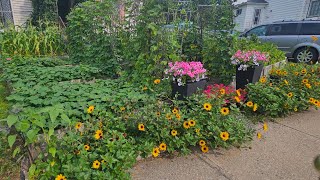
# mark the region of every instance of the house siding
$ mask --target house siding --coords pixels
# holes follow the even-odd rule
[[[284,21],[295,20],[301,20],[306,18],[306,17],[308,6],[307,0],[268,0],[269,4],[266,10],[266,14],[265,23],[273,23],[271,22],[286,20]]]
[[[244,25],[245,27],[245,20],[246,16],[247,6],[243,6],[238,9],[242,9],[242,13],[235,18],[234,22],[236,26],[235,25],[235,30],[242,32],[245,28]],[[235,12],[236,14],[236,11]]]
[[[12,11],[13,13],[14,24],[19,26],[24,25],[24,24],[29,18],[32,12],[33,8],[32,9],[32,4],[31,0],[11,0]]]

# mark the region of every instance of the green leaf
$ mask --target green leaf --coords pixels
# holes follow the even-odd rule
[[[36,166],[33,164],[32,164],[29,169],[28,173],[29,177],[34,176],[35,170],[36,170]]]
[[[50,149],[49,147],[49,152],[54,158],[56,153],[56,148],[52,147]]]
[[[13,158],[19,153],[20,153],[21,150],[20,147],[16,147],[13,153]]]
[[[54,109],[53,109],[49,111],[50,118],[52,123],[54,123],[55,122],[57,117],[58,117],[59,113],[60,112]]]
[[[63,123],[71,124],[71,120],[69,118],[66,114],[61,114],[61,117],[64,122]]]
[[[27,136],[30,141],[34,141],[35,138],[38,132],[38,130],[33,129],[29,130],[26,134]]]
[[[9,135],[8,138],[8,142],[11,149],[16,140],[17,135]]]
[[[10,127],[15,124],[18,120],[18,117],[13,115],[9,115],[7,118],[7,123],[9,127]]]
[[[54,134],[54,129],[50,127],[49,130],[48,134],[49,138]]]

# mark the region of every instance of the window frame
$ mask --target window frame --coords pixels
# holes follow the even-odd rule
[[[253,25],[259,25],[261,18],[262,9],[260,8],[255,8],[254,11],[253,21]],[[256,15],[257,10],[259,10],[259,16],[257,16]],[[255,21],[256,17],[258,18],[258,21],[257,22]]]
[[[242,8],[238,9],[236,11],[236,16],[238,16],[242,14]]]
[[[307,12],[307,17],[311,17],[309,18],[314,17],[320,17],[320,0],[311,0],[309,5],[308,14]],[[319,4],[318,7],[318,15],[311,15],[311,13],[313,9],[314,5],[313,7],[313,3],[318,3]]]
[[[245,33],[245,37],[248,37],[249,36],[248,33],[253,30],[259,28],[263,27],[264,26],[266,27],[266,32],[264,36],[267,36],[268,34],[268,30],[269,32],[270,25],[258,25],[260,26],[257,26],[251,29],[246,32]],[[255,35],[257,36],[256,33]]]

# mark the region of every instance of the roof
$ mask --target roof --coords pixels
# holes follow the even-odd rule
[[[265,0],[237,0],[237,2],[235,2],[236,7],[237,6],[241,6],[249,4],[267,4],[269,3]]]
[[[269,3],[267,1],[263,0],[249,0],[246,2],[257,3]]]

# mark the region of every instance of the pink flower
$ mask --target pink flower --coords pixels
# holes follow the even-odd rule
[[[7,61],[11,61],[13,59],[11,58],[6,58]]]

